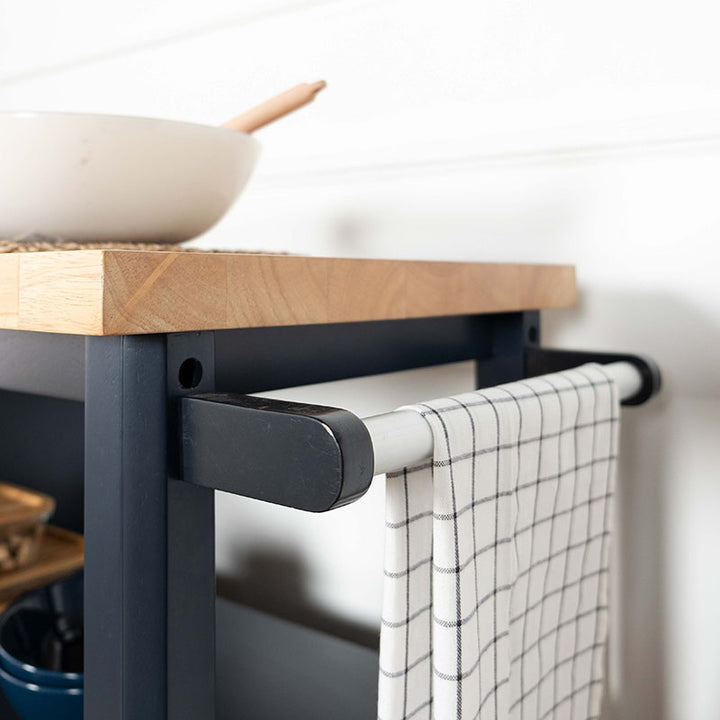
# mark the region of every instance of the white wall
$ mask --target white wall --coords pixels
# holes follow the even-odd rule
[[[244,0],[90,2],[86,0],[0,0],[0,109],[51,109],[151,115],[214,123],[295,82],[325,78],[330,85],[312,107],[261,133],[265,157],[239,205],[198,245],[350,256],[565,262],[577,264],[582,299],[578,308],[544,314],[546,344],[604,349],[625,348],[652,354],[663,367],[667,386],[661,400],[625,414],[623,427],[609,718],[715,720],[720,716],[720,472],[720,293],[713,250],[720,239],[720,48],[716,39],[720,9],[710,0],[684,2],[521,0]],[[303,596],[283,601],[369,627],[378,623],[383,485],[376,483],[367,499],[331,515],[310,517],[229,497],[218,499],[218,568],[229,590],[270,566]],[[471,368],[462,366],[282,393],[370,413],[427,396],[470,388]]]

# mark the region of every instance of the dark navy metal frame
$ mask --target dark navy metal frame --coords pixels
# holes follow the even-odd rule
[[[0,404],[0,466],[14,471],[13,480],[53,493],[58,499],[58,517],[68,528],[81,529],[77,507],[84,463],[86,620],[85,720],[194,720],[214,717],[215,609],[214,537],[214,492],[217,488],[311,510],[326,510],[361,496],[372,465],[372,449],[358,419],[342,410],[302,406],[279,407],[237,397],[280,388],[475,359],[477,386],[486,386],[589,361],[629,360],[641,364],[646,381],[636,401],[643,401],[659,389],[659,373],[652,362],[631,356],[541,350],[539,312],[516,313],[143,336],[85,338],[0,330],[0,388],[4,388]],[[278,465],[269,487],[256,481],[268,460],[268,448],[279,443],[296,454],[296,463]],[[65,424],[55,432],[38,430],[39,439],[26,438],[15,427],[19,408],[26,427]],[[325,426],[322,453],[309,453],[302,432],[315,443],[319,421]],[[293,474],[315,464],[305,495],[289,490],[302,485]],[[45,457],[36,457],[41,442]]]

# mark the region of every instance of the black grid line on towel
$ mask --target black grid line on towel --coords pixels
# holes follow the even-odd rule
[[[463,684],[459,681],[463,678],[462,627],[460,621],[462,617],[460,583],[460,573],[455,573],[455,608],[457,620],[456,634],[456,652],[455,652],[457,672],[456,671],[457,680],[455,684],[456,713],[458,719],[462,717],[462,696]],[[451,499],[452,497],[452,519],[454,526],[453,530],[455,537],[459,536],[455,478],[453,470],[453,462],[448,465]],[[445,422],[440,413],[434,413],[441,427],[448,456],[451,456],[451,442]],[[456,543],[454,549],[455,565],[459,567],[459,544]],[[433,665],[433,675],[438,676],[438,671]],[[434,412],[432,408],[427,409]]]
[[[498,586],[498,549],[501,544],[498,538],[499,530],[499,502],[496,502],[494,516],[494,534],[495,540],[493,544],[493,586],[495,590],[492,594],[493,604],[493,634],[491,642],[493,650],[493,660],[494,682],[492,693],[496,693],[500,687],[509,681],[509,677],[498,678],[498,644],[505,636],[504,632],[498,632],[498,611],[497,607],[498,595],[506,590],[510,590],[509,586]],[[501,450],[500,416],[494,403],[481,392],[476,394],[489,402],[495,421],[495,496],[499,500],[501,496],[500,483],[500,461],[499,454]],[[494,710],[495,720],[498,719],[497,699],[494,704]],[[461,575],[462,571],[458,562],[457,578]],[[482,652],[477,658],[478,670],[482,657]],[[487,697],[482,700],[478,711],[481,711]],[[465,410],[469,410],[468,404],[464,404]],[[459,673],[458,681],[462,679],[462,673]],[[474,511],[472,517],[475,522]],[[461,717],[460,711],[457,718]],[[476,456],[475,451],[472,458]]]
[[[601,561],[606,567],[609,563],[610,541],[610,515],[612,508],[612,497],[614,493],[615,469],[613,464],[608,464],[604,484],[607,489],[608,500],[605,504],[603,515],[603,530],[605,537],[602,550]],[[598,613],[595,618],[595,642],[598,646],[604,639],[607,632],[606,626],[604,632],[601,624],[602,616]],[[619,432],[615,431],[609,434],[607,455],[617,456]],[[608,380],[609,392],[611,397],[610,401],[613,406],[619,406],[619,399],[618,390],[601,368],[597,368]],[[603,660],[601,653],[594,653],[591,662],[591,672],[594,677],[600,674]],[[589,718],[600,715],[597,710],[593,710],[591,693],[588,692],[586,713]],[[599,683],[595,681],[591,685],[595,685]],[[604,614],[607,618],[607,610]],[[617,431],[617,421],[615,425]]]
[[[602,656],[606,636],[608,551],[611,500],[616,461],[619,406],[616,387],[598,365],[439,400],[413,407],[430,423],[436,441],[433,460],[388,476],[388,494],[398,488],[404,497],[386,517],[387,542],[403,548],[385,568],[386,600],[382,621],[379,719],[427,718],[547,720],[568,703],[571,720],[588,720],[598,714],[599,695],[592,690],[601,682]],[[421,533],[432,532],[432,546],[419,556],[414,547]],[[412,499],[416,485],[431,483],[419,503]],[[413,602],[415,589],[429,582],[421,603]],[[432,651],[418,651],[432,639]],[[587,693],[587,709],[581,707],[583,694]],[[393,694],[403,701],[393,705]]]
[[[599,419],[595,422],[580,424],[577,428],[571,427],[551,433],[541,433],[536,436],[530,437],[520,441],[520,445],[535,443],[540,443],[545,440],[556,438],[585,429],[595,429],[600,425],[617,423],[619,418],[614,414],[607,417]],[[474,459],[479,455],[494,452],[496,448],[483,448],[478,450],[470,451],[442,460],[430,459],[407,468],[408,473],[433,467],[444,467],[453,462]],[[511,443],[501,446],[500,450],[518,447],[517,443]],[[486,402],[470,404],[466,407],[486,405]],[[546,397],[550,393],[544,393]]]
[[[579,647],[580,633],[578,629],[578,624],[582,618],[595,612],[596,616],[601,612],[607,612],[607,604],[599,604],[585,612],[581,612],[585,586],[581,584],[578,594],[576,608],[571,619],[574,623],[574,634],[575,640],[573,658],[571,668],[571,687],[577,687],[577,659],[580,651]],[[591,524],[591,516],[588,512],[581,563],[581,577],[585,574],[589,548],[591,543],[597,538],[603,543],[610,533],[604,530],[597,535],[592,535]],[[591,496],[596,479],[596,466],[592,465],[590,469],[590,477],[588,493]],[[592,385],[593,399],[593,422],[597,421],[597,388]],[[592,454],[594,458],[597,451],[596,443],[597,439],[597,434],[594,427],[592,441]],[[575,715],[575,703],[576,693],[571,696],[571,706],[570,713],[571,717]],[[599,643],[595,642],[593,646],[593,653]],[[612,448],[608,448],[608,457],[612,452]],[[608,388],[612,392],[612,384]],[[588,377],[581,372],[582,377]]]
[[[403,478],[405,502],[405,512],[409,515],[409,493],[408,486],[407,471],[403,470]],[[411,543],[410,532],[411,524],[406,525],[406,565],[410,568],[410,553]],[[404,666],[409,669],[409,632],[405,633],[405,657]],[[404,689],[403,700],[403,717],[407,719],[408,691],[407,684]],[[409,618],[410,612],[410,585],[409,580],[406,584],[406,614]]]
[[[514,490],[486,496],[479,498],[458,510],[458,516],[476,508],[480,504],[495,500],[499,497],[516,494],[521,490],[529,489],[540,484],[560,479],[564,476],[595,465],[617,460],[615,453],[606,456],[594,459],[585,463],[581,463],[544,477],[539,477],[535,480],[520,484]],[[428,510],[409,517],[397,522],[386,522],[385,527],[389,529],[401,528],[408,524],[431,516],[437,519],[450,519],[452,515],[441,515]],[[430,559],[426,557],[425,562]],[[408,468],[404,469],[409,472]]]
[[[472,436],[472,451],[474,456],[476,452],[477,430],[472,413],[468,407],[458,399],[457,401],[466,412]],[[490,545],[486,545],[479,550],[477,546],[477,526],[475,514],[473,512],[472,521],[472,545],[473,551],[472,560],[476,559],[480,553],[485,551]],[[477,674],[478,686],[478,695],[482,696],[482,675],[480,666],[480,662],[483,652],[481,645],[480,633],[477,633],[477,642],[478,672]],[[476,467],[474,463],[472,469],[471,482],[472,494],[471,503],[475,505],[477,488],[476,475]],[[476,564],[474,564],[474,584],[476,596],[479,592],[479,578]],[[458,557],[458,564],[452,569],[446,569],[450,572],[460,573],[464,568],[463,564],[460,564]],[[433,570],[436,572],[443,572],[447,570],[433,563]]]
[[[538,390],[526,395],[515,394],[511,397],[501,397],[491,401],[480,391],[475,391],[476,400],[469,400],[464,403],[465,407],[471,408],[484,405],[510,403],[514,400],[522,401],[538,397],[559,397],[565,394],[573,393],[585,387],[589,388],[595,386],[606,386],[613,381],[606,375],[604,379],[596,381],[588,380],[588,382],[580,386],[572,384],[568,387],[559,388],[550,387],[550,389]],[[445,415],[463,409],[462,405],[454,405],[436,408],[436,407],[429,408],[427,403],[423,403],[422,407],[427,409],[418,411],[422,416],[441,414]],[[532,379],[533,382],[540,381],[546,381],[550,376],[543,376]],[[498,387],[506,393],[513,384]],[[518,382],[514,385],[527,386],[527,382]],[[457,403],[456,396],[449,398]],[[568,373],[558,373],[557,378]]]

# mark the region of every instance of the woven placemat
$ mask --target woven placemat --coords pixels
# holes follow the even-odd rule
[[[184,246],[179,244],[141,243],[84,243],[44,240],[33,240],[20,241],[6,240],[0,240],[0,254],[9,253],[55,252],[59,251],[100,249],[109,250],[140,250],[174,252],[254,254],[278,254],[283,255],[289,253],[271,252],[263,250],[252,250],[204,249]]]

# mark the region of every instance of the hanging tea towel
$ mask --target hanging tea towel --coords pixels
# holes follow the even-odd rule
[[[587,719],[599,717],[607,624],[608,564],[619,419],[618,390],[598,364],[412,406],[428,421],[434,436],[434,458],[426,463],[387,477],[385,586],[381,636],[378,716],[380,720],[524,720]]]

